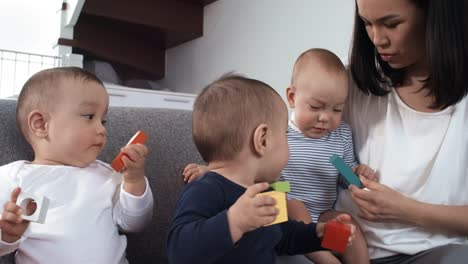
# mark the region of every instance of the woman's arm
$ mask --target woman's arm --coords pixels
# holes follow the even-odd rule
[[[468,235],[468,205],[458,206],[438,205],[420,202],[405,196],[398,192],[386,186],[373,181],[367,180],[361,176],[361,181],[368,190],[360,189],[355,186],[350,186],[351,197],[358,206],[360,210],[359,216],[369,221],[376,222],[397,222],[410,224],[437,231],[451,234],[462,235]]]
[[[408,219],[413,223],[420,226],[452,234],[465,236],[468,235],[468,205],[460,206],[438,205],[431,204],[415,201],[410,206],[408,212],[409,212]]]

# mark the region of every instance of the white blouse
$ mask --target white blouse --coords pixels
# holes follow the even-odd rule
[[[379,182],[409,197],[422,202],[444,205],[468,205],[468,110],[466,97],[456,105],[435,113],[416,112],[405,104],[394,90],[386,96],[381,97],[365,94],[352,85],[345,111],[345,118],[352,127],[356,154],[359,161],[377,170]],[[352,201],[348,190],[342,190],[339,195],[336,208],[351,213],[360,224],[368,243],[370,258],[378,258],[400,253],[412,254],[438,246],[453,243],[464,243],[465,238],[427,230],[414,226],[396,223],[373,223],[356,217],[358,210]]]

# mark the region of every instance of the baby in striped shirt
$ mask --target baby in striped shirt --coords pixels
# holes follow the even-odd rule
[[[288,129],[288,141],[290,152],[290,157],[287,165],[281,175],[281,180],[290,181],[291,191],[288,195],[288,212],[290,217],[307,222],[325,222],[342,213],[333,209],[337,196],[337,185],[342,181],[338,171],[330,162],[330,158],[334,153],[341,157],[353,170],[357,174],[369,179],[374,180],[376,176],[373,170],[364,164],[357,164],[353,145],[351,127],[341,120],[343,110],[348,93],[348,87],[349,83],[347,71],[340,59],[330,51],[322,49],[309,49],[301,54],[295,62],[290,86],[285,90],[289,106],[293,110]],[[369,263],[366,241],[358,228],[353,244],[342,256],[334,255],[325,250],[305,255],[315,263],[348,263]]]

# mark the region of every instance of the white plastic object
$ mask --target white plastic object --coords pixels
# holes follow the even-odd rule
[[[42,224],[46,221],[45,220],[47,213],[49,205],[49,200],[48,198],[44,196],[31,194],[23,192],[21,192],[17,200],[17,205],[18,205],[22,208],[23,212],[22,219]],[[35,211],[33,214],[29,215],[25,215],[27,206],[29,202],[35,202],[37,206]]]

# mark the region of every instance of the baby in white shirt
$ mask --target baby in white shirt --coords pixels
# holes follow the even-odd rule
[[[30,78],[25,84],[19,96],[17,106],[17,121],[19,129],[34,151],[34,161],[17,161],[0,167],[0,201],[1,209],[0,227],[1,231],[0,256],[16,251],[15,259],[17,264],[26,263],[127,263],[125,252],[127,241],[125,235],[118,232],[136,232],[142,230],[152,217],[153,199],[145,174],[145,161],[148,151],[143,144],[128,145],[120,150],[126,155],[122,158],[125,168],[119,176],[109,165],[95,159],[101,153],[106,141],[105,119],[109,102],[109,97],[101,81],[91,74],[81,69],[73,67],[64,67],[41,71]],[[30,222],[22,218],[25,213],[16,203],[19,195],[23,192],[48,197],[50,202],[46,219],[44,224]],[[36,209],[32,202],[27,211]]]

